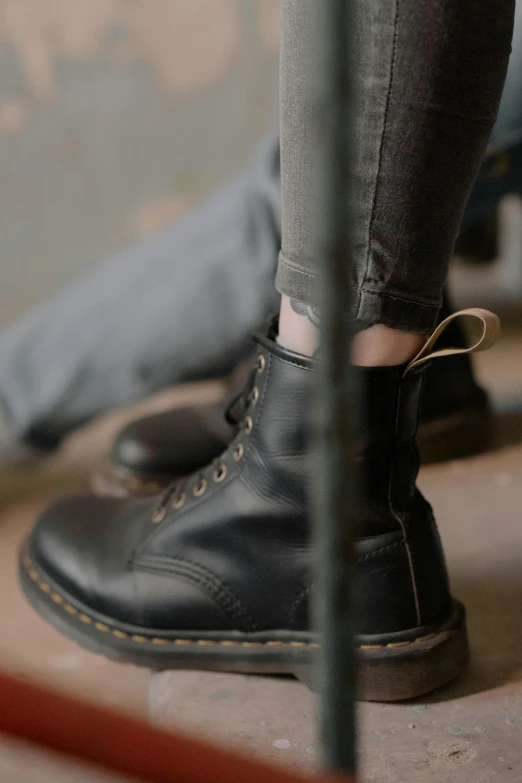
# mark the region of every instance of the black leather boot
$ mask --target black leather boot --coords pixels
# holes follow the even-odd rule
[[[234,440],[215,462],[153,499],[121,499],[80,496],[59,500],[43,514],[21,552],[21,580],[27,596],[37,611],[63,633],[91,650],[115,659],[153,668],[197,668],[248,672],[301,673],[311,665],[319,640],[310,627],[310,601],[313,588],[313,556],[308,533],[309,451],[306,424],[316,361],[287,351],[275,342],[275,323],[267,335],[257,335],[258,356],[245,391],[245,411]],[[369,481],[367,512],[360,521],[361,537],[355,542],[357,614],[361,698],[387,700],[410,698],[443,685],[463,671],[468,655],[463,606],[450,595],[443,556],[431,508],[415,487],[418,465],[415,434],[424,360],[417,365],[360,370],[368,415],[361,455]]]
[[[165,488],[173,481],[201,468],[220,455],[237,434],[237,421],[227,419],[225,413],[226,405],[214,403],[177,408],[142,418],[126,426],[119,434],[113,444],[110,461],[95,470],[91,477],[91,488],[96,494],[117,497],[153,495]]]
[[[165,488],[174,481],[204,467],[223,452],[237,434],[238,426],[244,412],[241,393],[248,373],[248,364],[240,364],[226,383],[225,397],[228,401],[175,408],[139,419],[126,426],[115,439],[109,460],[92,472],[90,484],[95,494],[114,497],[145,496],[153,495]]]
[[[242,411],[236,399],[224,416],[224,405],[216,404],[181,408],[150,416],[132,423],[123,429],[114,443],[110,463],[101,467],[93,475],[91,483],[96,494],[119,497],[153,495],[174,480],[201,468],[221,453],[235,436]],[[475,381],[469,355],[459,354],[433,363],[427,371],[420,411],[418,442],[422,463],[426,463],[463,458],[486,450],[492,446],[494,431],[493,415],[487,394]],[[468,343],[459,323],[455,320],[441,337],[441,347],[464,348]],[[446,296],[441,311],[441,321],[453,311]],[[237,391],[237,381],[232,381],[231,398]],[[244,372],[237,377],[243,382]]]

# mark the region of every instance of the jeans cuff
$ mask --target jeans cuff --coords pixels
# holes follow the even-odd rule
[[[379,324],[395,329],[414,333],[425,334],[431,332],[436,324],[441,304],[427,304],[402,298],[388,293],[355,289],[352,296],[352,305],[354,309],[354,317],[358,324],[369,326]],[[281,252],[279,256],[276,279],[276,288],[280,294],[312,306],[318,306],[320,302],[319,289],[320,281],[318,275],[305,272],[299,269]]]
[[[413,333],[424,334],[430,333],[436,325],[441,304],[427,304],[402,298],[388,293],[369,291],[364,289],[355,293],[355,302],[357,302],[355,317],[358,322],[370,325],[380,324],[394,329]]]

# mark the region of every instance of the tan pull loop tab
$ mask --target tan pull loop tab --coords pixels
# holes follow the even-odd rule
[[[496,343],[501,333],[501,325],[498,316],[487,310],[479,308],[468,308],[457,312],[451,315],[439,324],[420,351],[410,363],[406,369],[406,373],[423,363],[436,358],[462,354],[469,354],[486,350]],[[441,335],[452,321],[463,316],[477,318],[482,324],[482,333],[474,344],[465,348],[446,348],[432,352],[432,349]]]

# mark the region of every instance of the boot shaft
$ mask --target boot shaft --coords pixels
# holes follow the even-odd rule
[[[413,502],[420,463],[416,440],[420,397],[427,364],[408,371],[407,365],[379,368],[360,368],[358,372],[363,409],[361,418],[359,464],[366,509],[360,530],[360,535],[375,535],[397,529],[397,522],[393,511],[407,512]]]
[[[406,365],[391,367],[357,369],[358,381],[364,408],[359,419],[356,450],[356,465],[362,478],[366,512],[360,519],[360,536],[376,535],[401,528],[392,509],[406,513],[413,503],[419,466],[419,458],[415,441],[420,396],[426,363],[409,370]],[[279,346],[274,338],[277,333],[277,321],[267,335],[254,335],[260,350],[245,398],[250,401],[246,415],[247,429],[253,428],[250,442],[254,452],[247,468],[255,485],[270,484],[270,475],[261,476],[267,463],[285,474],[285,482],[291,482],[305,514],[308,507],[314,459],[311,447],[314,439],[310,434],[311,408],[313,404],[315,375],[319,366],[316,359],[295,354]]]

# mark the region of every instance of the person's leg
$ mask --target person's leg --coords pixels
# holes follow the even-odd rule
[[[25,316],[0,335],[0,451],[23,440],[41,447],[52,447],[78,425],[114,407],[122,406],[175,383],[229,373],[248,350],[250,333],[277,308],[278,298],[272,283],[280,238],[279,150],[276,136],[266,139],[241,175],[173,224],[141,244],[124,251]]]
[[[164,485],[188,471],[186,443],[199,444],[197,455],[201,468],[206,463],[210,448],[217,448],[214,420],[223,412],[218,406],[212,415],[192,409],[176,410],[133,423],[121,432],[114,444],[110,465],[95,475],[95,485],[105,491],[142,493],[150,491],[159,482]],[[435,461],[460,458],[485,450],[493,441],[493,415],[487,395],[474,379],[470,357],[465,354],[435,364],[428,370],[420,413],[419,446],[423,461]],[[522,142],[507,152],[494,153],[486,158],[472,191],[461,226],[466,229],[473,219],[495,206],[504,194],[522,190]],[[497,119],[490,143],[498,148],[522,138],[522,113],[519,109],[522,92],[522,5],[519,4],[515,21],[516,28],[506,82]],[[298,350],[313,350],[317,340],[312,309],[294,300],[294,308],[312,316],[312,321],[305,322],[293,311],[289,298],[283,297],[283,332],[287,331],[292,320],[297,325],[293,332]],[[465,347],[465,333],[456,323],[441,340],[441,346]],[[451,312],[447,299],[440,313],[441,320]],[[374,337],[373,331],[361,334],[361,340]],[[236,432],[230,427],[228,437],[232,438]],[[267,223],[264,230],[271,231],[273,227]],[[238,211],[238,219],[248,215]],[[201,427],[202,418],[209,423]],[[190,452],[192,462],[194,454],[192,448]],[[251,262],[244,256],[244,263]]]
[[[503,0],[493,5],[486,0],[389,0],[371,3],[359,0],[354,3],[357,46],[354,91],[355,132],[354,243],[357,282],[354,291],[354,315],[361,327],[354,346],[355,362],[364,365],[400,364],[413,355],[437,317],[450,258],[466,202],[484,154],[498,108],[510,50],[514,0]],[[283,42],[281,80],[282,242],[277,281],[282,297],[280,340],[293,349],[312,354],[316,346],[315,314],[300,315],[313,306],[319,271],[312,242],[314,154],[316,148],[314,107],[311,93],[313,82],[312,33],[317,4],[308,0],[285,0],[283,7]]]
[[[197,276],[205,276],[204,264],[215,268],[228,287],[234,285],[234,280],[246,281],[245,291],[257,299],[253,309],[260,322],[276,305],[270,278],[280,237],[279,188],[279,148],[275,137],[249,166],[244,175],[190,215],[144,243],[123,253],[16,323],[0,336],[0,396],[4,401],[0,422],[0,447],[26,439],[43,446],[52,446],[77,425],[112,407],[121,405],[182,379],[204,377],[213,371],[227,371],[241,352],[253,320],[244,308],[228,308],[230,323],[228,354],[215,366],[213,341],[206,351],[207,336],[221,333],[222,309],[205,303],[214,300],[215,288],[206,287],[203,298],[185,272],[180,280],[180,268],[196,269]],[[522,116],[519,110],[522,45],[522,6],[518,5],[512,54],[497,121],[490,141],[494,147],[510,147],[509,160],[493,155],[485,162],[471,196],[465,216],[467,222],[496,204],[506,192],[520,191],[522,155],[516,143],[522,136]],[[143,301],[153,301],[157,276],[192,302],[197,295],[197,303],[182,312],[161,296],[146,321],[147,336],[136,339],[133,314]],[[299,319],[296,328],[312,335],[311,346],[314,342],[314,332]],[[198,352],[190,351],[190,332],[198,338]],[[283,324],[295,316],[287,300]],[[149,362],[149,343],[155,342],[154,363]],[[293,239],[286,231],[285,247],[292,247]],[[207,323],[208,331],[201,335],[200,324]],[[147,378],[138,370],[147,364]],[[180,330],[182,318],[189,328]],[[193,330],[190,318],[199,324]]]
[[[123,253],[16,323],[0,336],[0,395],[4,401],[0,426],[0,447],[27,439],[41,446],[53,446],[75,426],[112,407],[121,405],[182,379],[204,377],[212,372],[227,371],[240,355],[253,320],[244,309],[228,308],[231,328],[228,334],[229,345],[219,366],[214,365],[214,344],[207,345],[206,337],[221,332],[223,309],[212,305],[216,288],[206,287],[204,299],[185,272],[180,280],[180,268],[196,269],[196,277],[205,276],[204,264],[224,271],[218,273],[228,286],[234,286],[234,280],[248,281],[244,289],[256,298],[254,310],[260,322],[276,305],[270,278],[280,237],[279,191],[279,148],[275,137],[239,179],[216,194],[215,198],[158,235]],[[470,220],[498,202],[504,193],[520,190],[522,154],[516,145],[510,152],[510,164],[499,177],[499,166],[505,166],[505,154],[499,162],[494,154],[484,164],[469,201],[464,221]],[[522,14],[519,7],[511,60],[499,114],[491,139],[493,146],[505,148],[522,137],[522,123],[519,109]],[[148,314],[145,337],[135,338],[133,314],[138,306],[155,298],[156,276],[192,302],[197,295],[197,305],[181,311],[161,296]],[[299,334],[311,334],[311,346],[315,342],[314,331],[297,319],[287,300],[283,325],[294,319]],[[198,337],[198,352],[190,351],[190,333]],[[155,342],[154,363],[149,362],[149,343]],[[193,329],[187,319],[197,319],[198,327]],[[204,334],[199,333],[202,322],[209,327]],[[147,378],[138,369],[147,364]],[[182,319],[189,335],[179,329]],[[176,341],[175,335],[183,333],[183,340]],[[294,304],[301,312],[305,305]],[[290,234],[286,246],[293,243]]]
[[[255,335],[256,358],[238,408],[237,434],[222,455],[155,498],[130,501],[83,496],[60,500],[43,514],[21,554],[21,577],[26,593],[37,610],[63,632],[94,651],[149,667],[215,668],[255,672],[302,673],[313,661],[319,640],[310,623],[310,600],[314,590],[313,555],[308,526],[311,472],[308,418],[317,360],[310,356],[312,339],[297,352],[284,345],[302,336],[274,318],[266,332]],[[364,144],[360,128],[356,190],[361,203],[357,217],[358,293],[356,316],[377,337],[361,353],[379,363],[402,362],[409,336],[427,334],[436,318],[448,259],[465,199],[498,101],[509,44],[510,3],[502,0],[482,14],[466,0],[402,0],[403,17],[396,18],[397,3],[360,1],[356,37],[370,47],[359,53],[357,88],[366,92],[360,115],[369,137]],[[460,673],[468,658],[463,607],[451,597],[431,509],[414,486],[418,467],[415,434],[424,358],[406,365],[359,368],[368,413],[357,456],[368,479],[367,502],[360,510],[360,535],[354,543],[358,608],[356,619],[361,694],[370,699],[405,699],[438,687]],[[301,80],[298,55],[314,27],[307,10],[316,0],[284,0],[283,68],[288,67],[282,98],[284,230],[292,231],[293,246],[284,237],[278,284],[286,296],[314,309],[318,270],[308,227],[311,150],[308,135],[313,128],[307,79]],[[421,76],[412,76],[411,59],[416,63],[418,37],[423,38]],[[480,34],[460,12],[462,6],[481,22]],[[449,94],[455,89],[460,94],[458,117]],[[311,319],[292,310],[308,330]],[[486,59],[490,81],[479,78]],[[478,313],[486,335],[489,315]],[[307,251],[306,257],[289,255],[292,248]],[[441,207],[437,200],[447,195],[451,207]],[[426,342],[425,357],[429,358],[433,341]],[[298,118],[294,137],[287,131]],[[485,89],[483,104],[475,95]],[[484,34],[491,42],[484,52]]]

